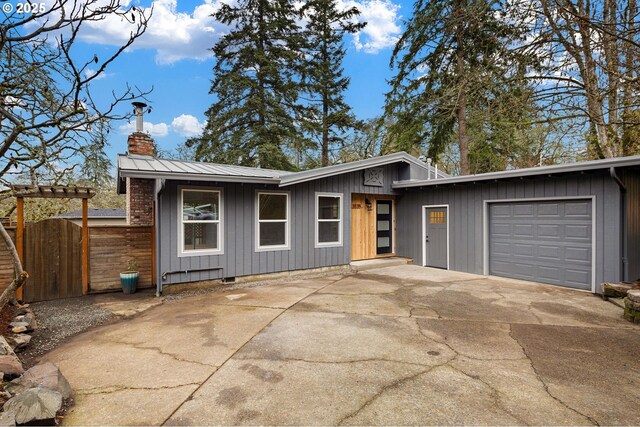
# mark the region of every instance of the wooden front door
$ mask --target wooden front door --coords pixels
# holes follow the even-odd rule
[[[359,194],[352,194],[351,203],[351,261],[390,256],[395,255],[395,209],[394,196]],[[386,223],[379,226],[380,218]],[[379,241],[385,243],[380,247]]]

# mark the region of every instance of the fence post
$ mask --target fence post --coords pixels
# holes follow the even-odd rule
[[[88,295],[89,273],[88,255],[89,247],[88,219],[88,199],[83,197],[82,202],[82,295]]]
[[[16,212],[17,216],[16,231],[16,248],[20,261],[23,265],[24,270],[24,199],[21,197],[17,197],[16,202]],[[16,290],[16,300],[21,301],[23,300],[23,289],[24,285]]]

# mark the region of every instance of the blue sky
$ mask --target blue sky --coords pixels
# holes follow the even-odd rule
[[[144,89],[154,88],[149,97],[153,111],[145,116],[146,128],[161,149],[171,150],[197,132],[204,122],[204,113],[214,100],[209,92],[214,60],[210,49],[224,29],[209,16],[218,8],[220,0],[193,1],[153,0],[154,13],[146,33],[135,45],[107,69],[107,73],[94,83],[93,92],[96,97],[106,99],[112,90],[121,90],[128,84]],[[386,82],[391,76],[388,64],[395,41],[401,32],[402,20],[408,17],[412,9],[411,1],[385,0],[339,0],[344,7],[357,6],[362,12],[361,18],[369,23],[357,37],[349,36],[344,40],[349,50],[342,66],[352,82],[345,98],[360,119],[371,118],[381,113],[384,101],[384,93],[388,90]],[[106,55],[128,30],[122,23],[107,20],[99,25],[86,27],[77,55],[91,58],[93,54]],[[115,158],[115,153],[126,151],[126,135],[132,131],[133,124],[115,122],[110,137],[110,157]],[[153,3],[144,0],[133,4],[147,8]]]

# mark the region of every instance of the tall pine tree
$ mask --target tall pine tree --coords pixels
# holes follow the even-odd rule
[[[338,9],[336,0],[310,0],[303,5],[300,12],[307,21],[305,32],[305,46],[304,51],[306,60],[301,74],[304,87],[310,98],[306,108],[305,121],[305,130],[315,146],[321,149],[320,163],[323,167],[329,164],[329,152],[332,146],[344,145],[345,133],[359,127],[359,123],[344,100],[344,94],[351,80],[343,74],[342,64],[346,51],[343,40],[345,34],[354,34],[367,24],[353,21],[361,13],[355,7],[342,11]]]
[[[426,142],[429,148],[429,156],[435,159],[444,152],[453,135],[457,136],[461,175],[470,173],[468,122],[471,108],[491,95],[491,89],[496,83],[507,79],[513,66],[523,63],[523,58],[515,58],[514,53],[510,48],[518,39],[521,30],[510,15],[509,6],[505,0],[419,0],[415,3],[413,15],[407,23],[407,27],[393,51],[391,65],[397,67],[397,73],[391,81],[392,90],[387,94],[386,115],[396,123],[390,127],[391,137],[399,149],[409,150]]]
[[[223,36],[213,47],[216,63],[213,70],[214,76],[210,93],[216,96],[216,101],[206,113],[207,125],[202,136],[187,141],[187,146],[195,148],[197,160],[279,169],[292,169],[291,164],[282,147],[301,137],[295,121],[299,88],[298,69],[300,62],[300,30],[296,22],[296,11],[290,0],[240,0],[235,7],[224,3],[215,16],[218,21],[230,27],[229,33]]]

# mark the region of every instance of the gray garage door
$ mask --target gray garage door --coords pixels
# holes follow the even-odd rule
[[[491,203],[489,207],[489,273],[493,275],[559,285],[587,290],[591,290],[592,260],[592,215],[591,200],[567,200],[562,201]]]

